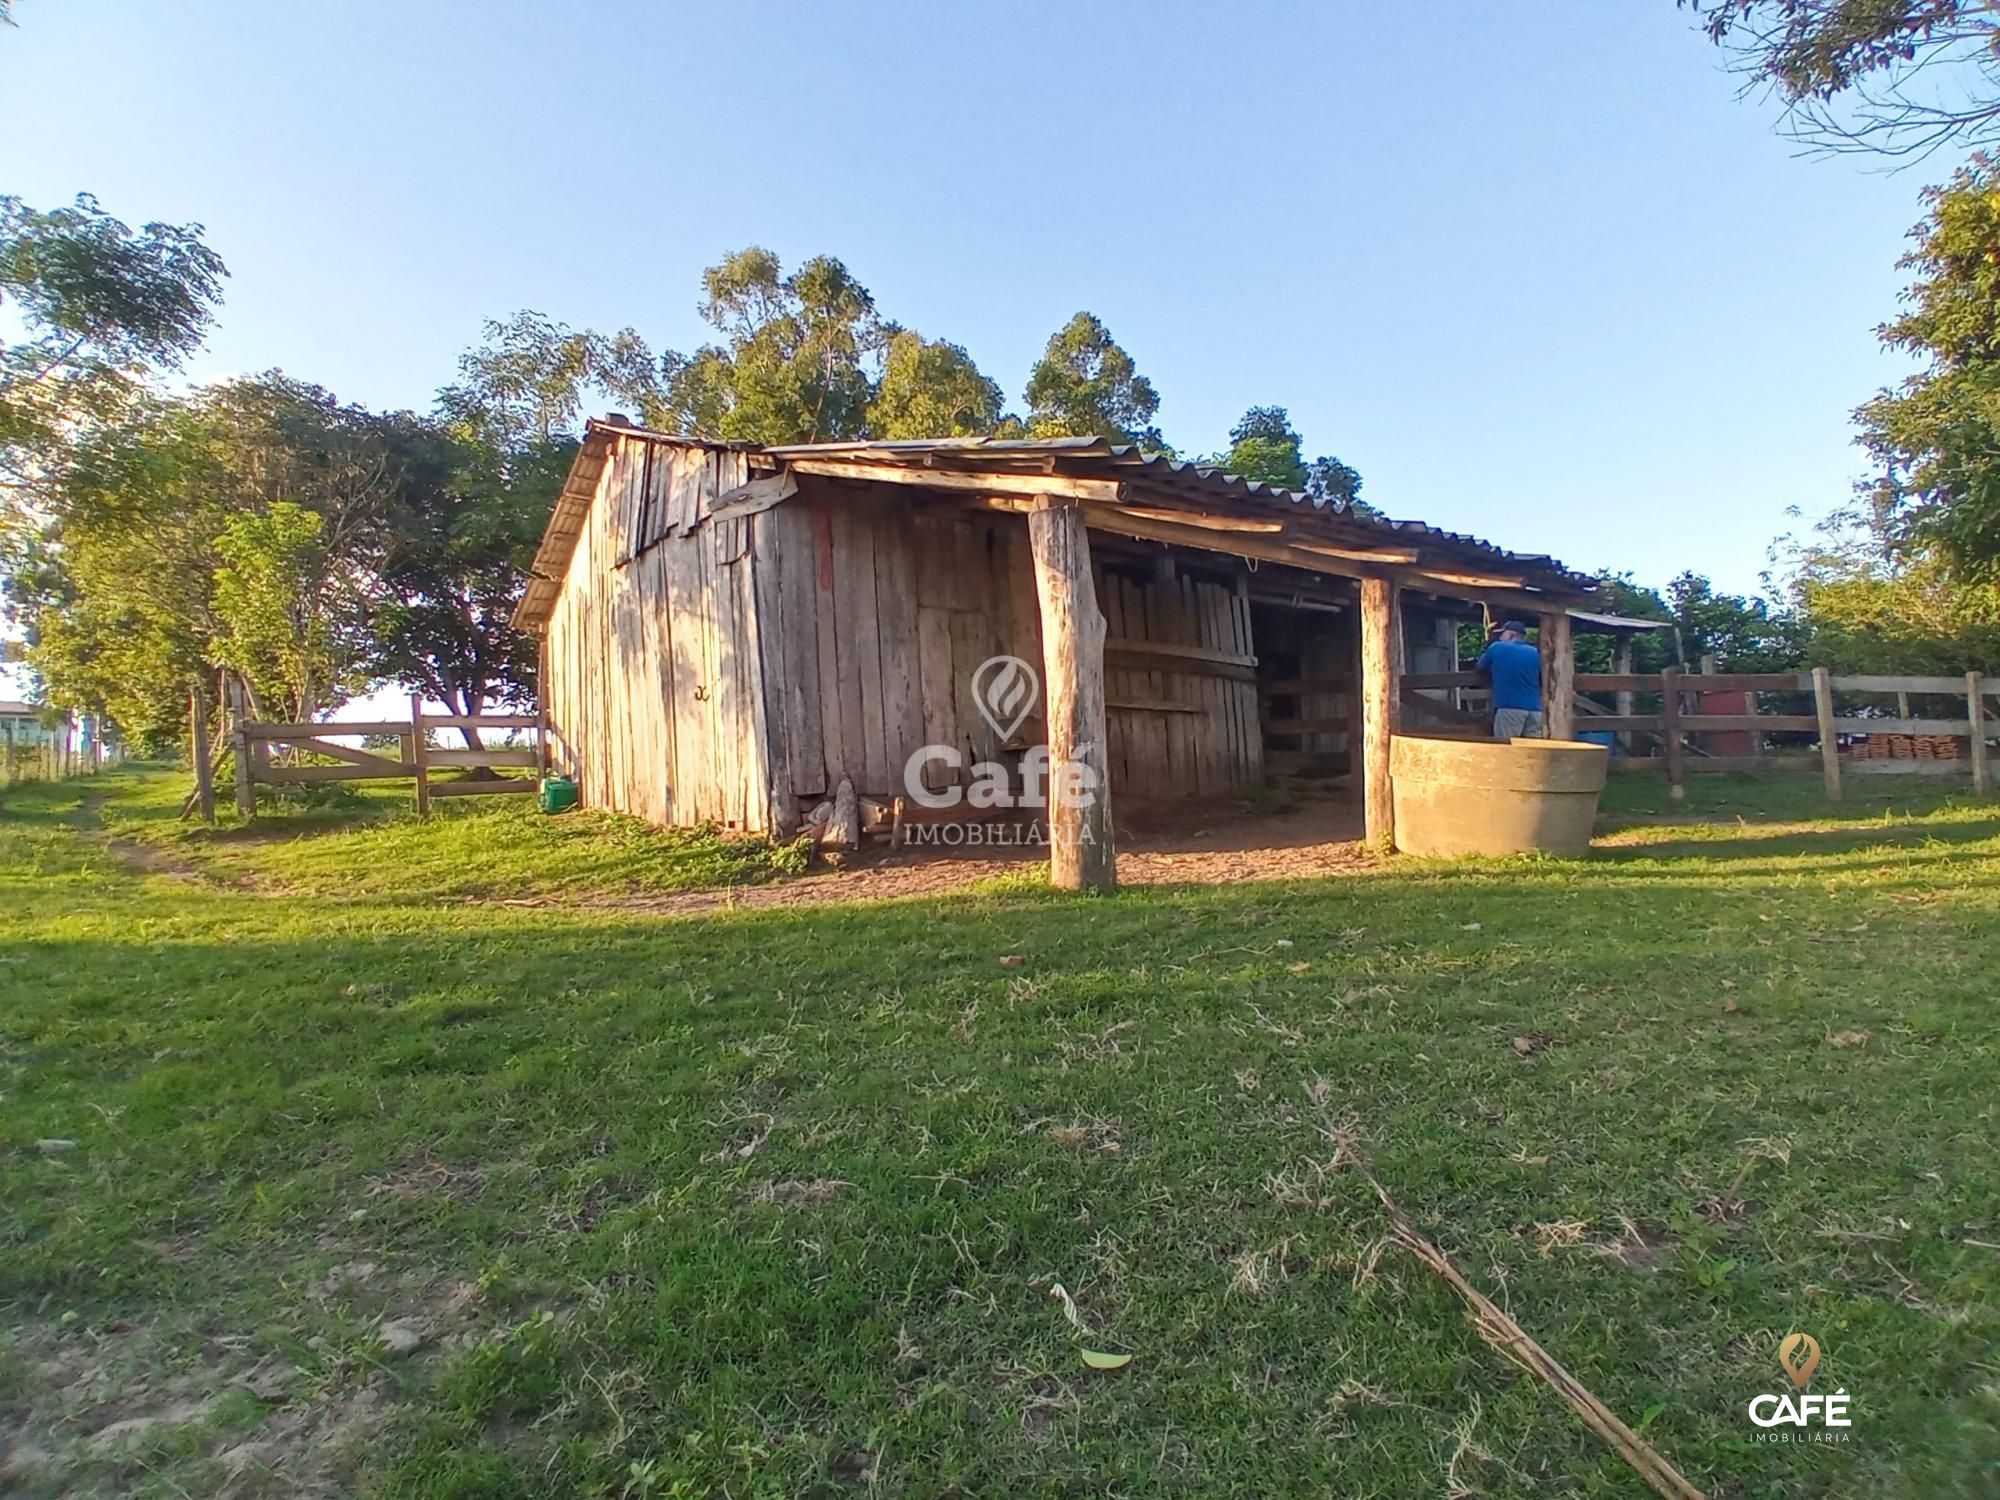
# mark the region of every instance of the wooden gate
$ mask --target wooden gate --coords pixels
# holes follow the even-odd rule
[[[540,717],[533,714],[427,714],[420,699],[414,698],[409,721],[297,722],[238,721],[232,735],[236,805],[243,817],[254,816],[258,785],[288,786],[384,779],[412,779],[419,816],[428,816],[432,797],[531,794],[548,767]],[[432,730],[459,731],[476,745],[481,731],[530,732],[534,743],[486,748],[440,748],[429,743]],[[339,739],[395,737],[395,745],[360,749]],[[434,781],[432,772],[442,769],[470,769],[490,774]],[[535,777],[495,775],[501,768],[529,768]]]

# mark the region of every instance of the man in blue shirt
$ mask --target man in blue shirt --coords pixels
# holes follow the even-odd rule
[[[1507,620],[1500,628],[1498,639],[1489,644],[1475,664],[1475,670],[1489,677],[1492,686],[1493,732],[1496,739],[1505,740],[1517,737],[1545,738],[1543,707],[1541,658],[1538,649],[1527,642],[1527,626],[1519,620]]]

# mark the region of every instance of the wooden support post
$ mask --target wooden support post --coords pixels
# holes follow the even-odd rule
[[[1681,725],[1681,688],[1682,670],[1678,667],[1667,667],[1661,673],[1662,685],[1663,749],[1670,800],[1679,801],[1685,798],[1685,750]]]
[[[412,693],[411,698],[412,733],[411,738],[411,761],[414,769],[417,813],[420,819],[427,819],[430,814],[431,791],[428,776],[428,752],[427,737],[423,722],[423,699],[421,693]]]
[[[536,695],[537,779],[547,780],[551,773],[549,719],[547,703],[548,659],[548,634],[545,626],[538,634],[535,688]]]
[[[1551,740],[1568,741],[1575,739],[1575,661],[1571,621],[1566,611],[1554,611],[1541,614],[1539,640],[1544,676],[1544,716],[1546,736]]]
[[[1048,816],[1052,882],[1061,889],[1114,888],[1116,881],[1108,767],[1103,646],[1107,628],[1095,596],[1087,534],[1081,509],[1075,502],[1043,501],[1027,515],[1041,621],[1048,720],[1049,786]]]
[[[256,811],[255,779],[256,751],[246,728],[248,720],[247,695],[240,681],[231,676],[225,678],[229,716],[230,741],[233,759],[235,797],[238,814],[246,820],[253,818]]]
[[[1969,748],[1974,791],[1983,796],[1992,790],[1992,780],[1989,761],[1983,705],[1981,696],[1982,678],[1978,670],[1966,673],[1966,690],[1970,736]]]
[[[1632,675],[1634,670],[1634,632],[1626,631],[1618,635],[1615,640],[1612,669],[1615,674]],[[1629,689],[1618,689],[1615,694],[1615,712],[1622,717],[1632,717],[1635,712],[1635,694]],[[1634,740],[1630,731],[1620,731],[1617,737],[1619,744],[1628,755],[1632,752]]]
[[[190,693],[191,717],[191,758],[196,780],[197,803],[201,820],[206,824],[213,825],[217,819],[212,767],[209,758],[209,731],[207,702],[201,690],[197,688]]]
[[[1391,579],[1372,577],[1360,581],[1362,725],[1361,772],[1364,783],[1365,838],[1378,852],[1392,852],[1394,845],[1393,789],[1390,771],[1391,740],[1400,728],[1400,704],[1403,649],[1399,589]]]
[[[1816,666],[1811,672],[1821,747],[1821,760],[1826,794],[1830,800],[1839,801],[1842,795],[1837,733],[1834,721],[1834,704],[1830,669]]]

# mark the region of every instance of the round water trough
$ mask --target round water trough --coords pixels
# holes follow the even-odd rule
[[[1394,736],[1390,742],[1396,849],[1406,853],[1444,856],[1509,854],[1537,851],[1577,856],[1587,852],[1600,794],[1605,784],[1610,752],[1595,744],[1519,738],[1507,741]]]

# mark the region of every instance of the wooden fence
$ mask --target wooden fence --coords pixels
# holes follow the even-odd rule
[[[537,714],[427,714],[420,699],[413,699],[409,721],[277,722],[237,719],[229,735],[237,809],[245,818],[255,815],[257,786],[302,786],[366,780],[413,780],[417,812],[427,818],[433,797],[528,794],[537,790],[536,776],[500,776],[500,768],[524,768],[546,775],[546,743]],[[204,820],[213,821],[213,773],[206,759],[196,756],[197,798]],[[533,734],[533,744],[474,748],[482,731]],[[468,742],[463,748],[442,748],[429,742],[432,730],[456,731]],[[379,740],[393,738],[394,744],[361,749],[338,740],[356,738]],[[434,771],[468,769],[489,774],[434,780]],[[196,740],[202,741],[201,710],[197,702]]]
[[[109,764],[116,764],[122,758],[118,750],[106,746],[98,735],[94,722],[86,719],[80,738],[73,725],[66,723],[53,733],[30,736],[18,732],[13,721],[0,726],[0,786],[38,780],[61,780],[94,774]]]
[[[1883,773],[1907,770],[1969,775],[1978,792],[1992,790],[1992,738],[2000,734],[2000,721],[1985,706],[1986,697],[2000,697],[2000,676],[1835,675],[1825,668],[1789,673],[1688,673],[1672,668],[1657,674],[1575,674],[1572,730],[1615,734],[1626,754],[1613,760],[1614,769],[1664,771],[1677,797],[1690,770],[1820,769],[1829,797],[1839,800],[1843,772]],[[1489,717],[1466,702],[1486,696],[1488,684],[1475,672],[1405,674],[1403,704],[1407,719],[1427,732],[1483,733]],[[1864,736],[1919,736],[1966,742],[1964,757],[1890,759],[1864,755],[1841,742]],[[1688,698],[1717,693],[1743,693],[1747,712],[1703,714]],[[1948,698],[1956,711],[1950,717],[1911,714],[1912,698]],[[1715,754],[1703,739],[1718,734],[1747,739],[1749,754]],[[1765,747],[1765,735],[1793,736],[1809,748],[1802,754]],[[1657,711],[1636,712],[1639,696],[1657,697]],[[1894,698],[1894,706],[1877,702],[1853,703],[1854,699]]]

